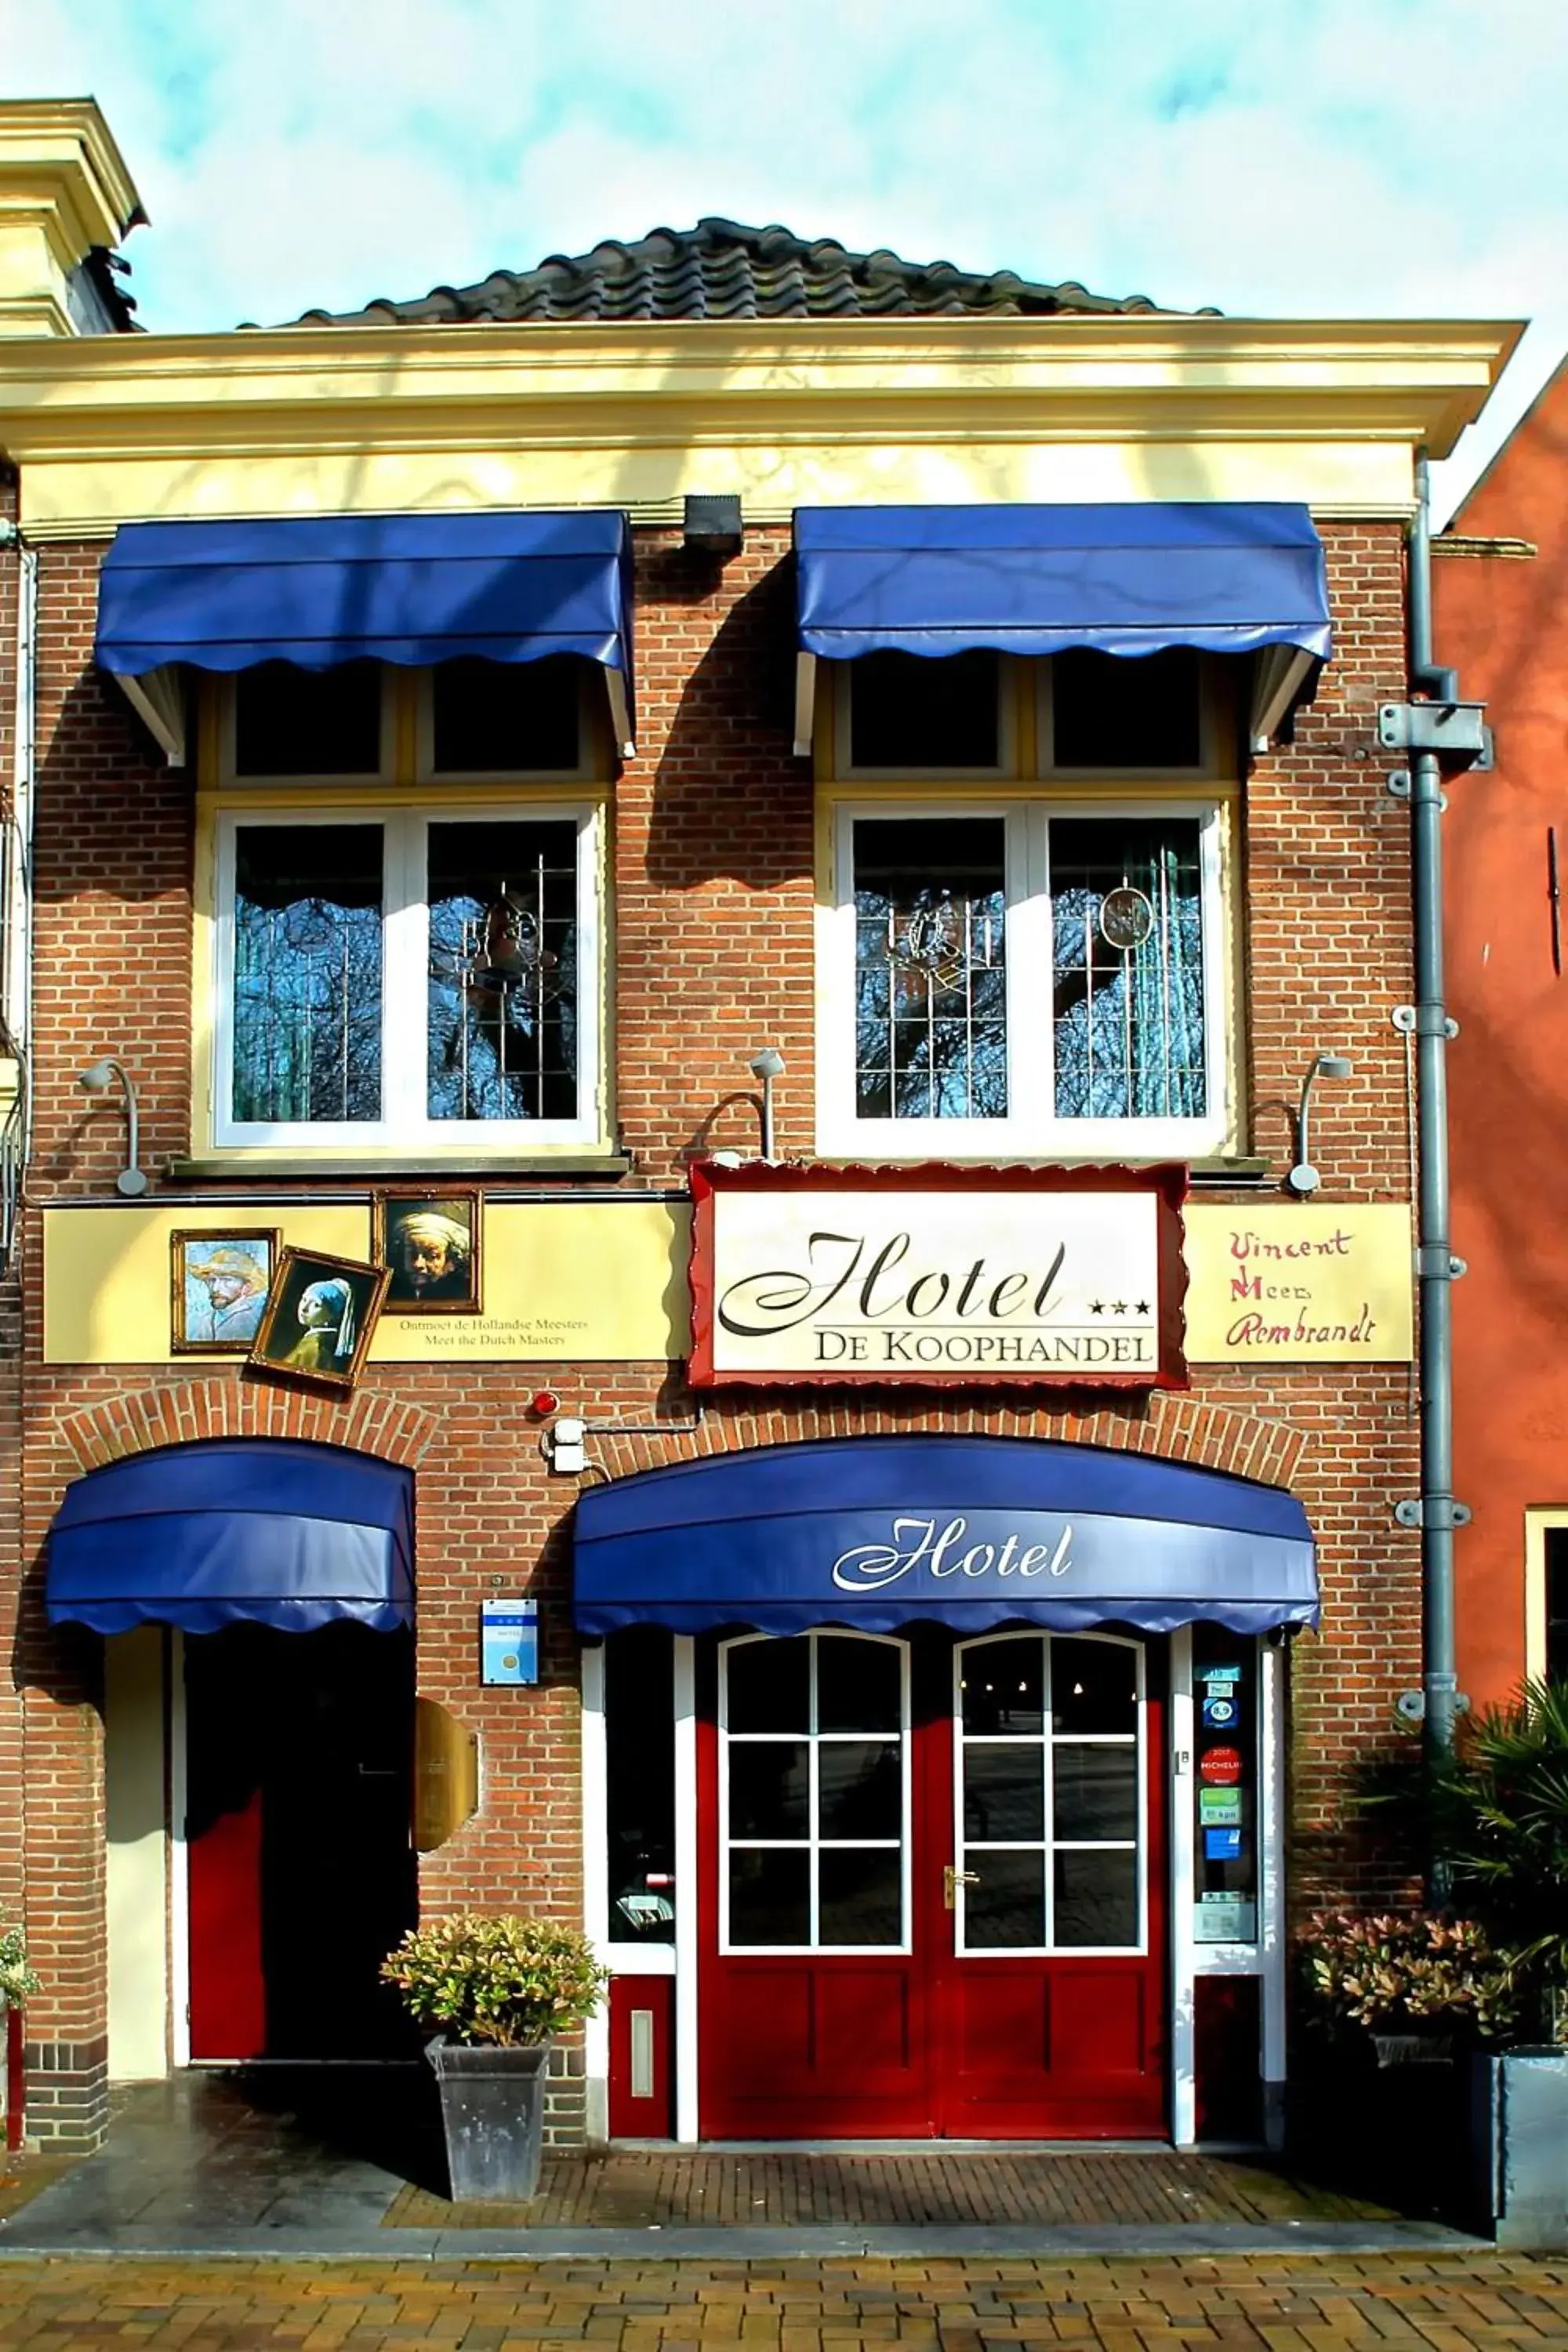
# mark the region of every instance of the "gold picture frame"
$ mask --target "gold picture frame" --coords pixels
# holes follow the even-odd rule
[[[477,1315],[482,1312],[482,1194],[475,1188],[427,1184],[381,1188],[373,1194],[372,1255],[390,1272],[384,1310],[389,1315]]]
[[[253,1345],[264,1316],[279,1255],[280,1233],[277,1227],[235,1227],[176,1230],[170,1234],[171,1321],[170,1348],[172,1354],[246,1355]]]
[[[386,1267],[287,1244],[280,1251],[263,1317],[247,1361],[248,1366],[282,1378],[352,1390],[360,1376],[390,1279]]]

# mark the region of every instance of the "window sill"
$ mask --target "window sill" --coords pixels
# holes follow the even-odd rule
[[[530,1177],[596,1175],[612,1178],[632,1173],[636,1163],[628,1152],[454,1156],[437,1160],[426,1156],[316,1153],[303,1150],[298,1153],[250,1153],[172,1160],[165,1166],[166,1179],[174,1183],[275,1176],[374,1178],[380,1176],[427,1180],[433,1191],[452,1179],[526,1175]]]

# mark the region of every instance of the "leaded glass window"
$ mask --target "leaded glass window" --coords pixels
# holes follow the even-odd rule
[[[428,831],[429,987],[427,1107],[432,1120],[571,1118],[576,1110],[577,889],[576,827],[572,822],[430,824]]]
[[[591,845],[595,818],[584,814],[459,815],[399,808],[323,820],[225,815],[218,827],[218,1142],[450,1143],[459,1127],[572,1141],[596,1113],[596,941]]]
[[[1226,816],[1214,803],[1129,808],[1021,798],[997,808],[951,809],[843,804],[835,818],[838,889],[821,932],[829,963],[820,1053],[824,1111],[817,1140],[822,1152],[1089,1154],[1096,1150],[1194,1155],[1223,1150],[1229,1134],[1221,852]]]
[[[1000,818],[861,821],[855,840],[857,1103],[859,1116],[884,1118],[1001,1118],[1006,1116],[1008,1095],[1006,1043],[1005,825]]]
[[[1049,843],[1053,951],[1055,1114],[1066,1118],[1197,1118],[1207,1108],[1200,832],[1194,820],[1058,820],[1051,824]],[[1107,919],[1107,899],[1124,911],[1124,929]]]
[[[241,825],[236,835],[233,1034],[233,1107],[237,1120],[271,1123],[367,1121],[380,1118],[382,1099],[383,831],[379,824]]]

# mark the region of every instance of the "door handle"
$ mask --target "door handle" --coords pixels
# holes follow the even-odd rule
[[[973,1871],[959,1869],[951,1864],[943,1868],[943,1893],[944,1907],[952,1912],[956,1906],[956,1891],[958,1887],[980,1883],[980,1874]]]

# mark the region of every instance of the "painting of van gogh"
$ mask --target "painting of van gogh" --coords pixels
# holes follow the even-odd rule
[[[261,1319],[277,1257],[279,1236],[277,1229],[175,1232],[171,1237],[172,1352],[244,1352],[253,1345]]]

